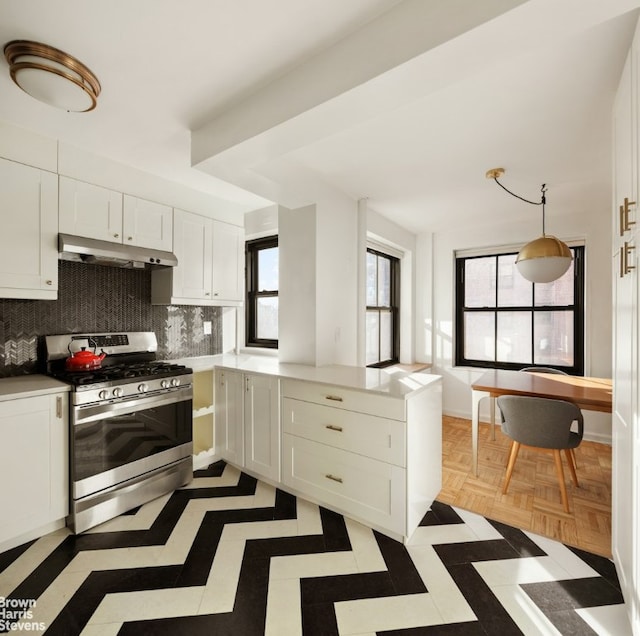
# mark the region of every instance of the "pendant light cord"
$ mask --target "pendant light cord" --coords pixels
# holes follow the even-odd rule
[[[496,183],[504,190],[511,195],[527,203],[534,205],[542,205],[542,232],[543,236],[546,236],[545,231],[545,215],[546,193],[546,184],[542,184],[541,189],[541,201],[537,202],[535,201],[531,201],[520,196],[511,191],[498,181],[498,178],[494,176],[493,178]]]

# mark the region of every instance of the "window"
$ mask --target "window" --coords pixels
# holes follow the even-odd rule
[[[246,288],[247,292],[246,313],[246,346],[255,346],[277,348],[278,344],[278,297],[279,277],[278,236],[264,238],[246,242]]]
[[[511,369],[536,365],[554,367],[576,375],[584,374],[584,247],[572,247],[573,261],[566,274],[554,282],[543,284],[533,284],[522,277],[515,266],[515,253],[456,258],[456,323],[455,364],[459,365]]]
[[[383,367],[398,361],[399,340],[398,317],[399,291],[399,259],[367,248],[366,293],[366,366]]]

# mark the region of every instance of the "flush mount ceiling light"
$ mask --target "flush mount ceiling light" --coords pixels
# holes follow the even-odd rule
[[[529,204],[542,206],[542,236],[537,239],[526,244],[520,251],[516,259],[516,265],[523,278],[535,283],[547,283],[558,279],[568,270],[572,260],[572,254],[567,245],[554,236],[545,234],[546,183],[541,186],[542,197],[540,202],[530,201],[510,191],[497,180],[506,172],[503,168],[496,168],[487,171],[486,177],[495,181],[500,187],[513,196]]]
[[[100,83],[91,70],[75,58],[60,50],[44,44],[25,40],[15,40],[6,44],[4,48],[5,57],[10,67],[11,78],[21,89],[33,97],[45,103],[68,111],[85,112],[95,108],[101,89]]]

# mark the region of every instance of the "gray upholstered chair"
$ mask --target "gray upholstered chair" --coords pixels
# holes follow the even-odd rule
[[[578,483],[573,456],[571,451],[581,443],[583,436],[583,417],[579,407],[567,401],[525,396],[505,395],[497,398],[503,421],[502,428],[503,432],[512,439],[512,444],[502,493],[506,495],[521,444],[537,449],[549,449],[553,451],[562,500],[565,511],[569,512],[569,507],[560,450],[564,450],[573,482],[578,487]],[[577,432],[571,431],[573,422],[577,422]]]

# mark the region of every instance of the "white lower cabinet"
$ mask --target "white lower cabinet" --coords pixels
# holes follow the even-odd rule
[[[216,455],[239,467],[245,468],[252,474],[274,481],[280,481],[280,436],[279,379],[275,376],[245,373],[224,368],[217,368],[215,373],[216,377],[215,392],[215,429]]]
[[[244,392],[243,385],[243,376],[242,372],[218,368],[215,371],[215,447],[216,455],[239,467],[244,467],[244,432],[243,409]]]
[[[276,376],[252,374],[244,374],[244,424],[245,446],[245,467],[250,470],[273,481],[280,481],[280,447],[281,437],[280,433],[279,380]]]
[[[441,488],[442,478],[442,409],[441,380],[432,375],[427,386],[406,396],[400,397],[311,381],[283,378],[274,375],[250,373],[220,367],[215,370],[215,427],[216,455],[258,477],[263,477],[287,491],[334,510],[383,532],[398,540],[407,540],[422,520]]]
[[[285,433],[283,437],[283,484],[317,501],[341,510],[348,516],[358,518],[372,525],[403,535],[405,531],[406,471],[402,468],[358,454]]]
[[[298,494],[330,507],[401,540],[409,539],[441,488],[441,385],[439,381],[426,389],[406,398],[392,397],[340,387],[295,380],[282,380],[283,460],[283,484]]]
[[[63,392],[0,402],[0,464],[8,479],[0,491],[0,553],[52,530],[55,523],[62,525],[68,513],[69,502],[68,459],[68,393]]]

